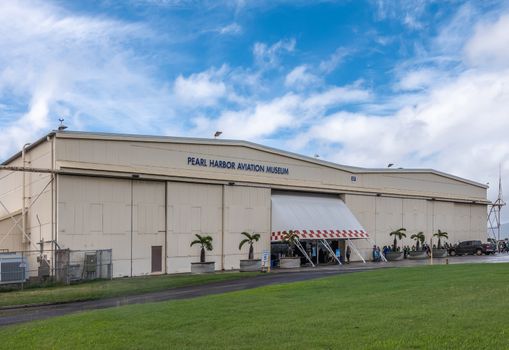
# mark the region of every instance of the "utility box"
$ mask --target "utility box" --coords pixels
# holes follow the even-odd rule
[[[27,258],[18,254],[14,253],[0,253],[0,284],[15,283],[21,283],[25,282],[28,278],[28,265]]]
[[[93,254],[86,254],[85,257],[85,271],[88,273],[95,273],[97,270],[97,254],[95,253]]]
[[[39,279],[45,279],[49,277],[50,275],[50,265],[45,255],[44,257],[41,256],[37,258],[38,263],[39,263],[38,271],[38,275]]]

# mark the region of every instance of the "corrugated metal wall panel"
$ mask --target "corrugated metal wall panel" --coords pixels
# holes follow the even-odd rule
[[[271,190],[266,188],[260,188],[236,186],[225,186],[225,200],[224,251],[225,249],[224,266],[225,269],[238,269],[240,260],[248,258],[248,245],[243,246],[242,251],[238,249],[240,241],[245,237],[240,233],[244,231],[250,233],[259,233],[261,236],[260,240],[254,244],[254,251],[255,259],[260,258],[263,250],[270,250],[270,246]]]
[[[133,243],[132,247],[133,267],[133,275],[143,275],[151,272],[152,260],[152,246],[164,246],[165,240],[165,182],[151,182],[133,181]]]
[[[168,206],[168,273],[190,272],[190,262],[199,262],[200,249],[198,245],[190,247],[191,241],[195,239],[194,234],[209,235],[213,237],[213,250],[205,253],[207,261],[215,261],[217,270],[221,268],[222,212],[222,186],[168,182],[167,202]]]
[[[164,183],[101,178],[60,176],[59,181],[58,226],[58,242],[61,247],[77,250],[92,249],[112,249],[113,267],[113,277],[148,274],[151,270],[151,245],[164,245]],[[131,210],[133,215],[131,220]]]

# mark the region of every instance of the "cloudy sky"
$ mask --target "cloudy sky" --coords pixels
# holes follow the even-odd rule
[[[0,159],[5,159],[23,144],[41,136],[58,125],[58,118],[63,117],[71,130],[211,137],[216,130],[222,130],[224,138],[248,140],[308,155],[319,154],[322,159],[355,166],[384,167],[390,162],[402,167],[434,168],[491,185],[489,199],[495,199],[499,163],[506,180],[506,198],[509,198],[509,7],[508,1],[399,1],[395,0],[349,1],[262,0],[214,1],[157,0],[21,1],[0,1],[0,127],[3,132],[0,141]]]

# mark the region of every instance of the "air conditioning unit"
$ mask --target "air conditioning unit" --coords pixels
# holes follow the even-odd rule
[[[20,255],[16,253],[0,253],[0,284],[16,283],[20,283],[25,282],[28,278],[28,265],[27,258]]]

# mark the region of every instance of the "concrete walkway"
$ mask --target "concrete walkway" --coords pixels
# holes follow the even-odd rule
[[[202,296],[249,289],[275,284],[288,283],[308,280],[342,274],[359,272],[382,268],[408,267],[412,266],[429,265],[430,260],[404,260],[404,261],[385,263],[377,263],[367,262],[366,264],[357,262],[340,266],[336,265],[321,265],[315,268],[305,267],[293,270],[286,270],[276,269],[271,273],[230,281],[224,281],[194,286],[182,287],[139,295],[119,297],[97,300],[21,308],[5,309],[0,310],[0,326],[4,326],[69,314],[84,311],[116,307],[125,305],[193,298]],[[499,254],[495,256],[481,256],[449,257],[447,261],[451,264],[466,263],[500,263],[509,262],[509,254]],[[445,264],[447,259],[434,259],[434,264]]]

